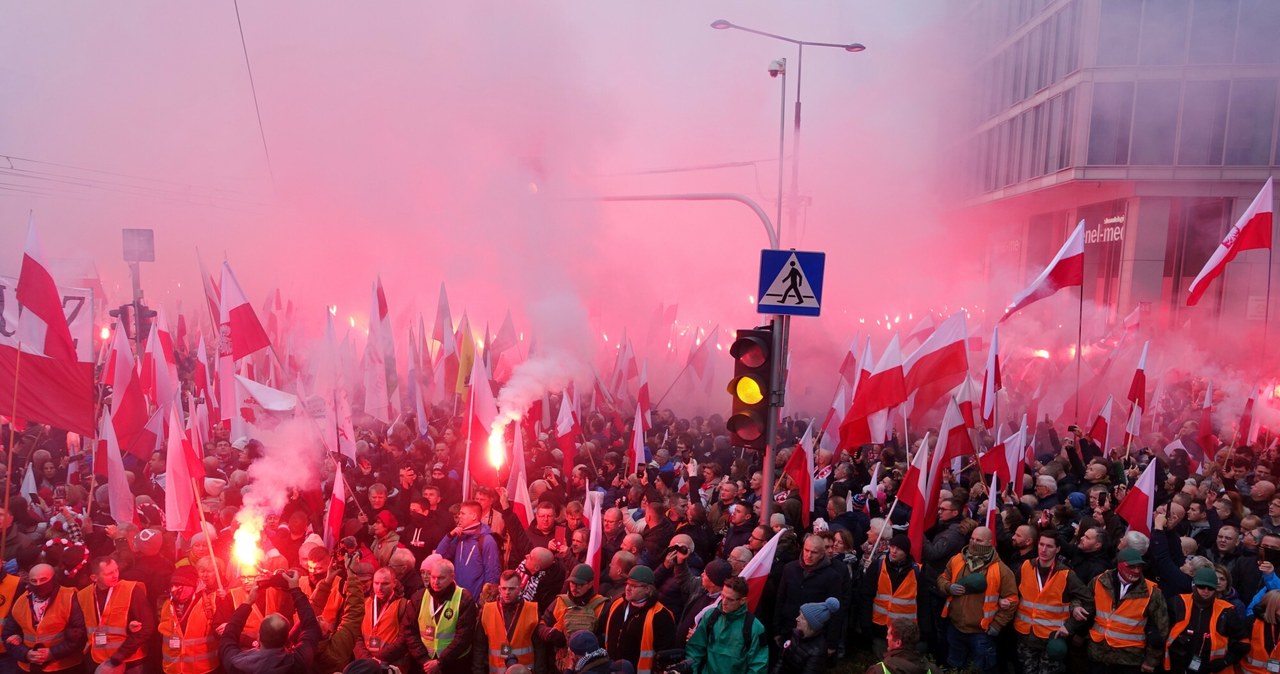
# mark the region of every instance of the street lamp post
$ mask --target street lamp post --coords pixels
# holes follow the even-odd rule
[[[709,24],[713,29],[722,30],[733,29],[797,45],[797,57],[795,70],[796,94],[793,116],[793,144],[791,186],[791,202],[789,210],[789,218],[794,228],[800,203],[799,176],[800,137],[802,112],[801,93],[803,57],[803,50],[805,46],[836,48],[852,53],[857,53],[867,50],[864,44],[856,42],[842,44],[801,40],[735,24],[725,19],[719,19]],[[780,210],[777,225],[780,233],[782,224]],[[785,73],[784,75],[784,100],[785,98]]]

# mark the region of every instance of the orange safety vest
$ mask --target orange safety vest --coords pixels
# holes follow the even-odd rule
[[[642,634],[639,657],[636,663],[636,674],[652,674],[655,658],[653,627],[654,615],[660,611],[667,611],[666,607],[659,601],[655,600],[653,605],[646,617]],[[619,597],[610,607],[606,618],[605,633],[608,634],[608,622],[612,617],[618,607],[626,603],[625,597]]]
[[[1250,650],[1238,663],[1239,671],[1243,674],[1269,674],[1268,663],[1273,662],[1280,663],[1280,636],[1276,640],[1275,647],[1269,651],[1266,646],[1265,634],[1266,624],[1264,620],[1255,618],[1250,643]]]
[[[192,598],[193,605],[189,607],[185,629],[177,618],[170,599],[166,598],[161,606],[157,630],[161,636],[162,670],[167,674],[206,674],[219,668],[218,640],[213,619],[215,606],[208,592]]]
[[[536,602],[523,601],[508,641],[505,621],[496,600],[485,604],[481,612],[480,625],[488,640],[488,660],[490,674],[503,674],[511,664],[520,664],[532,669],[534,662],[533,635],[539,620]],[[508,658],[514,658],[516,662],[508,663]]]
[[[11,574],[5,574],[4,578],[0,581],[0,624],[9,615],[10,609],[17,597],[17,591],[20,580],[17,575]],[[3,641],[0,641],[0,653],[5,653],[6,651]]]
[[[29,599],[29,593],[24,593],[12,606],[12,617],[21,629],[23,642],[28,649],[41,645],[51,647],[63,642],[76,593],[73,588],[61,587],[52,597],[43,617],[38,626],[33,624],[33,615]],[[42,671],[53,672],[80,665],[84,656],[81,651],[73,650],[70,654],[59,660],[46,662]],[[23,671],[31,671],[31,665],[24,660],[17,663]]]
[[[1020,599],[1014,622],[1014,629],[1022,635],[1032,634],[1039,639],[1049,639],[1069,618],[1069,604],[1064,598],[1069,573],[1069,569],[1055,565],[1046,583],[1041,587],[1039,572],[1033,561],[1027,559],[1022,566],[1019,591]]]
[[[1220,617],[1223,610],[1232,608],[1231,603],[1215,598],[1208,627],[1211,660],[1224,658],[1227,654],[1228,638],[1220,634],[1216,628]],[[1190,621],[1193,599],[1190,594],[1181,595],[1185,608],[1183,619],[1171,627],[1166,644],[1166,651],[1164,666],[1166,670],[1171,669],[1171,661],[1168,652],[1168,648],[1186,629]]]
[[[338,586],[342,579],[335,579],[332,585],[325,604],[318,613],[317,617],[325,620],[332,624],[336,625],[338,618],[343,606],[345,592]],[[314,594],[319,582],[313,586],[309,578],[304,576],[300,581],[300,587],[305,595],[309,598]]]
[[[127,634],[129,610],[134,591],[142,592],[145,600],[145,587],[134,581],[120,580],[116,587],[109,591],[106,603],[100,616],[95,594],[96,585],[92,584],[77,593],[77,598],[82,608],[89,637],[90,655],[94,662],[99,663],[105,662],[122,646]],[[143,659],[145,648],[139,648],[123,662],[133,662]],[[105,645],[99,645],[99,634],[105,635]]]
[[[263,588],[258,590],[266,607],[265,613],[255,602],[252,606],[242,632],[256,639],[258,634],[261,622],[269,613],[280,613],[284,616],[292,612],[281,611],[282,599],[286,597],[285,591],[274,588]],[[242,587],[237,587],[230,590],[233,608],[237,608],[248,602],[248,592]]]
[[[1128,595],[1120,601],[1119,607],[1114,605],[1111,592],[1103,586],[1100,577],[1094,580],[1095,608],[1095,622],[1090,631],[1090,638],[1097,643],[1103,643],[1112,648],[1145,648],[1146,644],[1145,626],[1147,622],[1145,612],[1151,596],[1158,589],[1154,582],[1142,578],[1148,591],[1145,596],[1130,599]]]
[[[886,566],[882,561],[877,587],[877,593],[873,601],[873,610],[872,619],[875,624],[886,626],[894,619],[917,620],[917,581],[915,568],[911,570],[901,582],[897,589],[893,589]]]
[[[375,623],[374,616],[374,598],[370,597],[365,600],[361,633],[365,646],[373,657],[380,658],[383,650],[398,638],[400,623],[407,601],[403,598],[395,598],[382,607]]]
[[[988,630],[995,616],[999,610],[1001,579],[1000,565],[997,559],[993,558],[986,570],[987,581],[983,599],[983,617],[980,623],[981,630]],[[960,573],[964,568],[965,562],[962,554],[958,554],[950,561],[948,573],[952,583],[957,582]],[[949,608],[953,600],[952,596],[948,594],[941,617],[947,617],[949,613]]]

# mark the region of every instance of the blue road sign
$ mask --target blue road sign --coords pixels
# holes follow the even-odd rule
[[[807,316],[819,316],[821,307],[825,253],[788,250],[762,250],[757,304],[757,312],[763,314]]]

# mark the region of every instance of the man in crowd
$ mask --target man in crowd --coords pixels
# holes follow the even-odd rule
[[[553,648],[556,667],[560,670],[571,669],[574,665],[574,659],[567,646],[568,635],[584,630],[594,633],[600,631],[602,612],[608,600],[594,591],[595,572],[588,564],[578,564],[568,578],[568,592],[558,595],[553,603],[542,614],[537,632],[540,639]]]
[[[28,591],[18,597],[4,623],[2,638],[8,654],[29,672],[34,666],[45,672],[75,671],[79,669],[87,641],[84,617],[74,589],[60,586],[56,581],[53,567],[47,564],[37,564],[28,572]]]
[[[314,659],[320,636],[319,626],[309,603],[299,588],[299,574],[295,571],[288,571],[282,575],[297,610],[300,628],[298,640],[290,646],[289,641],[290,628],[288,620],[278,613],[271,613],[264,618],[259,627],[258,646],[250,649],[241,648],[240,638],[251,609],[257,598],[258,585],[254,584],[249,591],[247,602],[236,609],[221,635],[219,654],[225,670],[230,674],[256,674],[260,672],[273,672],[299,674],[313,671]]]
[[[146,654],[144,647],[156,628],[154,614],[144,586],[134,581],[121,580],[119,564],[112,557],[99,557],[90,562],[92,584],[78,592],[77,596],[89,636],[89,660],[94,668],[105,665],[116,670],[123,665],[126,674],[142,671],[142,661]]]
[[[603,629],[605,640],[604,647],[612,659],[634,663],[637,674],[652,674],[656,671],[655,654],[671,648],[674,644],[675,621],[671,613],[656,597],[655,579],[652,570],[639,564],[631,570],[625,588],[624,596],[614,601],[607,611]]]
[[[948,620],[948,666],[958,669],[970,666],[985,674],[993,674],[996,670],[996,638],[1004,627],[1014,618],[1018,601],[1018,587],[1012,571],[995,555],[993,531],[985,527],[977,527],[972,532],[968,546],[951,559],[945,571],[938,577],[937,588],[948,596],[941,615]]]
[[[508,667],[519,665],[532,668],[535,660],[534,638],[539,622],[539,613],[536,603],[522,599],[520,577],[515,571],[507,570],[502,573],[499,581],[497,600],[486,603],[481,609],[473,650],[475,669],[479,670],[484,666],[489,672],[502,671]]]
[[[410,599],[401,628],[401,635],[412,659],[410,668],[428,674],[467,674],[472,665],[472,649],[474,644],[478,610],[470,592],[455,582],[455,567],[451,561],[445,559],[430,565],[430,581],[426,588]],[[475,512],[478,517],[479,507],[476,503]]]
[[[481,505],[474,501],[465,501],[460,506],[457,526],[442,539],[434,551],[450,562],[457,571],[457,582],[473,597],[479,596],[484,583],[496,584],[501,570],[497,545],[490,533],[488,526],[480,522]],[[450,583],[454,579],[451,572]]]

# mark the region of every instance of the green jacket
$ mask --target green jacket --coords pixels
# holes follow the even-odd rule
[[[704,615],[686,644],[686,656],[691,663],[694,674],[765,674],[768,667],[768,649],[765,641],[763,624],[748,612],[745,604],[732,613],[724,613],[717,604]],[[750,644],[743,644],[744,627],[743,621],[751,621]]]

